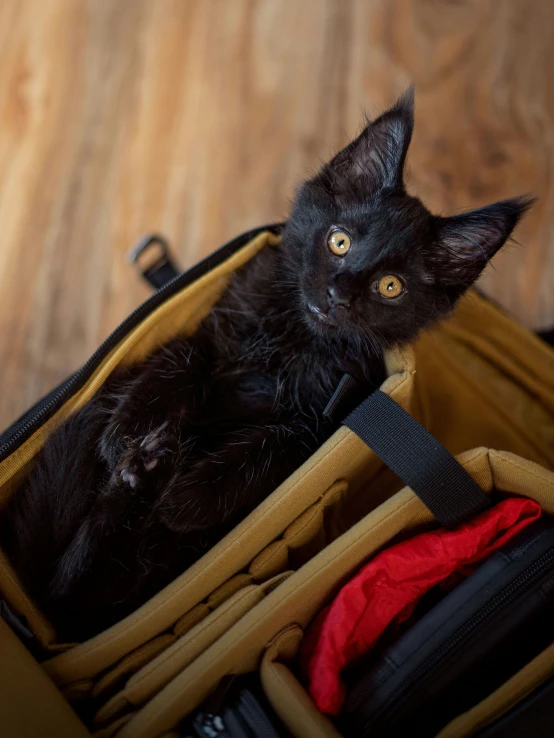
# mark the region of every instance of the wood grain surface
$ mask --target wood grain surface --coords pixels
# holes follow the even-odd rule
[[[0,1],[0,425],[4,426],[86,360],[99,343],[149,293],[125,259],[125,251],[144,232],[161,231],[170,239],[182,266],[189,265],[241,231],[285,216],[295,183],[359,131],[364,112],[372,115],[391,102],[411,81],[416,83],[416,130],[409,160],[409,185],[434,211],[448,213],[525,192],[539,194],[540,202],[516,234],[518,244],[497,257],[482,282],[489,293],[528,326],[545,327],[554,323],[553,161],[554,141],[554,2],[548,0],[25,0]]]

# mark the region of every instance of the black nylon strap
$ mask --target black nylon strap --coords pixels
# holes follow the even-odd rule
[[[430,510],[443,527],[454,527],[489,507],[491,503],[488,497],[452,455],[427,430],[386,394],[378,389],[356,408],[343,423],[360,437],[383,462],[408,486],[413,490]]]
[[[171,261],[163,261],[146,270],[143,271],[142,275],[150,285],[156,289],[159,289],[180,274],[180,273]]]
[[[343,419],[345,415],[355,407],[367,393],[368,389],[363,387],[355,378],[348,374],[344,374],[331,398],[322,413],[324,417],[333,422],[338,422]]]

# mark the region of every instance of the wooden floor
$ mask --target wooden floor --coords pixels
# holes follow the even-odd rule
[[[447,213],[531,190],[541,201],[516,235],[520,244],[496,259],[484,282],[487,290],[527,325],[544,328],[554,322],[554,84],[554,3],[550,0],[128,0],[1,0],[0,7],[0,421],[2,427],[83,362],[105,336],[149,293],[124,259],[127,248],[146,231],[160,231],[170,238],[182,265],[189,265],[242,230],[284,217],[295,183],[358,131],[364,111],[371,115],[392,101],[412,81],[416,83],[416,132],[410,155],[410,188],[437,211]]]

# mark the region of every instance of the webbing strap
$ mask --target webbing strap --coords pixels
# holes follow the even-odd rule
[[[383,462],[400,477],[403,482],[412,489],[430,510],[443,527],[455,527],[491,505],[489,498],[466,471],[435,437],[386,394],[378,389],[344,419],[344,424],[360,437]]]

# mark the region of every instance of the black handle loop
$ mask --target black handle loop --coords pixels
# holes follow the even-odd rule
[[[162,236],[158,234],[150,234],[141,239],[128,253],[128,260],[138,265],[144,279],[157,290],[182,273],[171,259],[168,241]]]
[[[363,402],[344,420],[344,424],[363,440],[379,458],[409,486],[430,510],[443,527],[452,528],[470,519],[491,505],[489,498],[459,463],[444,447],[440,442],[398,404],[382,391],[377,390]]]

